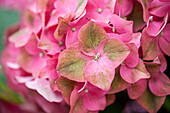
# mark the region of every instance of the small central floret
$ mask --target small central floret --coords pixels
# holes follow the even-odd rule
[[[116,28],[114,26],[112,29],[112,32],[115,32],[116,30]]]
[[[39,55],[40,57],[44,57],[44,53],[42,52],[40,52]]]
[[[159,35],[162,36],[163,34],[163,32],[160,32]]]
[[[94,57],[95,60],[99,60],[100,54],[101,53],[97,53]]]
[[[73,32],[77,30],[76,29],[75,27],[72,27],[72,30]]]
[[[98,10],[98,13],[102,13],[103,9],[102,8],[98,8],[97,12]]]
[[[121,18],[127,20],[127,18],[125,17],[123,17]]]
[[[88,92],[88,89],[86,88],[85,87],[84,92]]]
[[[63,46],[63,42],[61,40],[59,43],[59,46]]]
[[[152,22],[153,21],[153,17],[152,15],[149,19],[149,22]]]

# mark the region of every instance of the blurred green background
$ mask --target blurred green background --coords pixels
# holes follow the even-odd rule
[[[3,37],[5,29],[9,27],[11,25],[18,23],[19,19],[19,15],[16,11],[8,10],[7,10],[0,8],[0,54],[2,51],[4,46],[3,45]],[[0,70],[0,78],[3,79],[5,78],[2,76],[2,73]],[[1,65],[0,67],[1,69]]]
[[[0,8],[0,53],[2,52],[3,48],[3,37],[5,29],[14,24],[18,23],[19,19],[19,15],[16,11],[8,10]],[[118,96],[118,98],[117,98],[115,103],[106,108],[104,111],[100,112],[101,113],[110,113],[114,112],[117,113],[121,113],[123,108],[124,108],[125,104],[126,101],[130,101],[130,100],[125,92],[121,92],[117,94]],[[1,70],[1,65],[0,68],[0,92],[1,90],[0,95],[0,100],[2,99],[8,102],[10,102],[12,98],[16,98],[17,100],[18,96],[15,92],[14,92],[10,90],[6,84],[5,79],[5,78],[2,73]],[[159,112],[161,113],[170,112],[170,97],[168,96],[165,102],[165,103]],[[11,98],[6,98],[6,94],[5,96],[2,92],[1,94],[2,90],[7,92],[10,96],[9,97]],[[15,99],[14,100],[15,102]]]
[[[0,56],[1,54],[1,53],[4,47],[4,46],[3,42],[4,43],[3,39],[4,33],[6,29],[7,28],[12,25],[15,24],[17,24],[19,20],[19,15],[16,11],[8,10],[0,8]],[[22,99],[17,93],[13,91],[7,86],[5,77],[3,76],[1,68],[2,68],[0,64],[0,100],[2,100],[8,102],[12,104],[16,104],[22,102]]]

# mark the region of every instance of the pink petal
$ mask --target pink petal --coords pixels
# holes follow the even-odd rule
[[[143,1],[144,0],[138,0],[139,2],[140,3],[141,3],[143,10],[143,20],[146,22],[147,21],[149,17],[149,13],[148,8],[150,6],[151,0],[147,0]]]
[[[86,14],[87,18],[91,19],[97,22],[103,22],[108,23],[109,21],[109,19],[113,13],[114,9],[115,1],[111,0],[112,1],[108,0],[91,0],[90,2],[89,0],[86,8],[87,12]],[[101,10],[101,12],[98,12],[99,7]]]
[[[129,14],[127,18],[129,19],[127,20],[132,20],[134,23],[133,27],[133,31],[136,32],[142,30],[145,26],[146,25],[143,19],[143,11],[142,7],[140,3],[136,1],[133,1],[134,3],[133,9],[130,15]]]
[[[126,66],[131,67],[132,68],[137,66],[139,61],[139,57],[138,50],[135,44],[133,43],[127,44],[128,48],[129,46],[130,52],[130,53],[127,57],[124,62]]]
[[[54,33],[54,37],[59,41],[61,41],[63,39],[64,35],[66,35],[67,32],[69,28],[70,15],[69,17],[65,18],[67,19],[60,17],[58,19],[58,25],[56,31]]]
[[[133,8],[133,0],[128,0],[130,1],[124,0],[119,0],[121,1],[117,0],[115,6],[115,12],[114,13],[122,17],[124,17],[130,14]]]
[[[47,62],[46,66],[43,67],[40,72],[39,77],[40,78],[47,78],[56,79],[58,76],[56,69],[57,64],[58,62],[58,58],[52,57],[54,58],[50,58],[46,59],[46,64]]]
[[[165,57],[163,55],[159,55],[155,60],[154,58],[154,62],[157,63],[161,64],[160,71],[163,72],[165,71],[167,67],[167,63]]]
[[[78,5],[75,12],[75,18],[77,18],[81,16],[84,11],[87,4],[88,0],[80,0],[82,1],[78,0]],[[74,0],[74,2],[75,2],[75,1]]]
[[[144,29],[142,33],[141,43],[143,54],[143,60],[151,60],[155,59],[158,55],[158,45],[157,44],[158,42],[156,37],[149,36],[146,31],[146,29]]]
[[[136,99],[140,97],[146,89],[147,87],[147,80],[143,79],[142,79],[137,82],[133,84],[130,84],[128,88],[127,89],[128,94],[131,100],[132,99]]]
[[[18,82],[21,83],[25,83],[30,81],[34,79],[32,76],[25,77],[24,75],[24,77],[20,76],[17,76],[15,77]]]
[[[93,60],[89,62],[86,66],[84,70],[85,76],[88,81],[95,86],[96,86],[104,90],[108,90],[110,87],[112,80],[113,80],[115,71],[113,63],[108,58],[104,56],[103,56],[97,61]]]
[[[170,29],[170,24],[167,24],[163,30],[162,33],[163,31],[163,35],[165,39],[169,42],[170,42],[170,31],[169,33]]]
[[[138,65],[134,68],[130,68],[124,65],[121,66],[120,70],[120,74],[123,79],[129,83],[134,83],[141,79],[142,79],[150,78],[150,75],[146,69],[144,64],[143,61],[139,60],[139,61]]]
[[[64,48],[65,50],[64,44],[60,45],[59,46],[59,42],[55,39],[53,35],[56,27],[53,27],[49,28],[45,30],[43,35],[40,39],[38,43],[38,48],[39,48],[47,52],[47,54],[55,55],[56,53],[60,53]],[[62,41],[63,43],[63,40]]]
[[[65,1],[59,0],[54,3],[56,4],[54,4],[58,12],[58,14],[65,16],[66,15],[69,13],[73,13],[75,19],[76,19],[82,15],[85,9],[87,2],[87,0],[69,0]]]
[[[143,94],[137,99],[136,100],[141,106],[149,112],[151,113],[155,113],[160,109],[164,102],[166,97],[162,97],[161,95],[161,97],[153,95],[148,88],[147,88]]]
[[[39,32],[42,26],[42,20],[40,16],[40,15],[37,14],[29,10],[26,10],[24,17],[24,22],[29,29],[31,31],[36,33]]]
[[[17,62],[26,72],[31,73],[32,73],[34,77],[38,77],[39,74],[41,69],[45,66],[45,61],[44,57],[42,58],[38,55],[40,54],[36,55],[33,55],[35,56],[30,55],[25,49],[21,49],[17,59]]]
[[[150,19],[148,19],[146,31],[147,31],[148,35],[152,36],[156,36],[159,35],[164,28],[168,21],[168,12],[164,19],[158,20],[155,19],[154,18],[155,17],[150,17],[154,19],[151,21],[150,23]]]
[[[56,9],[55,9],[51,11],[51,16],[50,14],[49,20],[46,26],[46,28],[48,28],[54,26],[58,24],[58,18],[60,17],[64,17],[64,14],[60,14],[58,10]]]
[[[139,48],[141,45],[141,35],[143,35],[139,32],[137,33],[133,33],[132,36],[132,40],[128,43],[134,43],[138,49],[139,49]]]
[[[161,17],[165,16],[168,12],[170,12],[169,6],[170,8],[170,4],[169,0],[165,1],[167,0],[156,0],[152,1],[152,3],[150,5],[150,6],[149,10],[151,14]]]
[[[120,34],[121,35],[113,33],[108,33],[108,37],[112,39],[112,38],[115,39],[115,38],[121,41],[126,44],[126,43],[130,43],[128,42],[132,41],[133,34],[132,33]]]
[[[83,97],[78,93],[78,89],[76,88],[72,91],[70,99],[70,104],[71,110],[70,108],[70,113],[87,113],[87,109],[84,107],[83,102]]]
[[[106,90],[106,91],[99,88],[89,83],[87,83],[86,88],[87,90],[88,88],[88,93],[89,93],[96,98],[99,98],[105,96],[108,92],[108,90]]]
[[[47,9],[45,8],[47,8],[49,4],[48,5],[49,1],[50,0],[36,0],[36,6],[38,11],[43,11]]]
[[[106,106],[106,100],[105,96],[104,96],[97,98],[96,98],[92,95],[88,93],[85,93],[83,96],[83,104],[86,109],[92,111],[104,110]]]
[[[110,60],[113,62],[115,68],[119,66],[125,59],[129,54],[130,52],[128,47],[122,42],[116,39],[106,39],[105,44],[103,48],[103,52],[109,59]]]
[[[26,85],[27,87],[32,89],[33,87],[34,90],[38,90],[36,91],[44,97],[44,98],[50,102],[60,102],[64,99],[62,97],[58,92],[58,94],[53,91],[50,86],[48,81],[45,79],[37,79],[39,78],[35,79],[34,81],[27,82]]]
[[[57,111],[60,111],[62,113],[68,113],[69,111],[68,107],[67,109],[68,105],[67,107],[64,103],[58,103],[50,102],[45,99],[40,95],[34,95],[35,97],[36,104],[37,104],[45,111],[43,112],[49,113],[53,113]]]
[[[66,43],[65,41],[66,45],[66,49],[67,48],[72,44],[76,42],[78,42],[78,36],[80,28],[84,25],[90,21],[88,19],[83,17],[84,18],[80,18],[76,20],[69,23],[70,27],[66,35]],[[76,29],[73,29],[74,28]]]
[[[170,56],[170,42],[169,42],[162,36],[160,36],[159,41],[159,45],[161,49],[166,55]]]
[[[77,30],[73,32],[72,30],[68,30],[66,37],[66,48],[67,48],[71,45],[77,42],[78,42],[78,31]]]
[[[117,93],[126,89],[128,85],[128,83],[121,78],[120,73],[120,69],[118,68],[117,70],[116,68],[115,77],[111,85],[111,89],[109,90],[108,94],[113,94]]]
[[[106,106],[108,106],[114,103],[116,99],[116,96],[113,94],[107,94],[106,97]]]
[[[36,34],[33,33],[26,44],[25,45],[26,52],[27,50],[29,54],[35,55],[40,53],[42,51],[37,47],[38,41],[38,36],[37,38]]]
[[[125,33],[132,33],[133,31],[133,21],[131,21],[125,20],[120,17],[116,15],[112,15],[110,19],[111,24],[113,24],[113,27],[117,30],[115,31],[122,34]]]
[[[146,68],[151,75],[153,76],[157,74],[158,73],[159,73],[161,65],[160,63],[150,62],[144,62],[144,63],[146,67]]]
[[[84,69],[87,63],[87,57],[83,55],[79,49],[77,48],[79,48],[78,43],[76,43],[72,45],[68,48],[61,52],[58,59],[59,59],[58,61],[57,70],[59,74],[69,79],[74,80],[80,82],[85,82]]]
[[[78,0],[70,0],[64,1],[66,0],[62,1],[64,0],[59,0],[55,1],[54,5],[56,9],[64,14],[66,14],[64,16],[67,14],[71,12],[74,12],[76,9],[78,4]]]
[[[14,33],[14,34],[9,37],[9,41],[15,44],[15,47],[21,47],[25,45],[28,41],[31,36],[31,33],[28,29],[24,28],[26,29],[22,29]]]
[[[160,72],[158,73],[157,74],[157,75],[152,77],[149,81],[149,87],[152,93],[158,96],[165,96],[170,94],[170,80],[164,73]]]

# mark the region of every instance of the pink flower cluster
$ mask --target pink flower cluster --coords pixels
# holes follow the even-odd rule
[[[20,107],[30,112],[36,112],[43,111],[51,113],[97,113],[104,109],[115,101],[115,94],[121,91],[126,91],[130,99],[134,100],[149,112],[154,113],[158,111],[164,103],[166,96],[170,94],[170,79],[163,73],[166,69],[167,65],[165,56],[170,56],[170,25],[169,21],[170,15],[170,0],[33,0],[26,8],[22,17],[20,24],[12,27],[7,30],[5,37],[5,48],[2,54],[1,60],[4,73],[10,86],[24,96],[28,101]]]

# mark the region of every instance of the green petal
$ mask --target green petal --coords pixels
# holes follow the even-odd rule
[[[129,54],[130,52],[128,47],[122,42],[116,39],[106,39],[105,46],[104,44],[103,52],[107,54],[106,55],[114,64],[114,66],[115,68],[119,66],[125,59]]]
[[[107,34],[103,28],[97,24],[91,21],[85,25],[80,29],[79,34],[79,43],[82,50],[87,53],[97,50],[97,48],[101,41],[105,39],[106,37],[107,39]]]
[[[151,113],[155,113],[160,109],[164,102],[166,97],[155,96],[155,95],[150,92],[149,88],[147,88],[143,94],[136,100],[141,106],[149,112]]]
[[[85,82],[84,69],[87,63],[86,55],[85,57],[78,48],[78,43],[76,43],[74,44],[67,49],[60,53],[57,68],[58,73],[67,78],[71,80],[74,80],[80,82]]]

